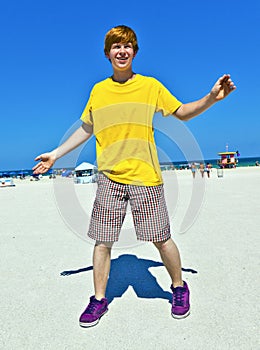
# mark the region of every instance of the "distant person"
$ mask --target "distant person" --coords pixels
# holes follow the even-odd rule
[[[188,316],[190,312],[189,291],[187,283],[182,279],[180,254],[176,245],[171,237],[169,219],[164,196],[163,183],[153,132],[153,116],[155,112],[160,112],[165,116],[172,115],[183,121],[187,121],[203,112],[213,105],[227,96],[236,88],[229,75],[225,74],[217,80],[210,92],[204,97],[196,101],[184,104],[178,100],[156,79],[135,73],[132,68],[133,60],[138,51],[138,46],[135,32],[129,27],[122,25],[111,29],[106,35],[104,49],[106,58],[111,62],[113,72],[111,76],[96,84],[93,88],[81,118],[83,124],[62,145],[48,153],[44,153],[36,157],[39,162],[34,168],[34,173],[39,174],[45,173],[54,165],[55,161],[74,149],[89,139],[94,132],[96,138],[97,158],[99,174],[97,191],[90,224],[88,234],[96,242],[93,255],[94,290],[95,294],[91,296],[89,304],[80,317],[80,326],[89,327],[97,324],[102,316],[108,311],[108,301],[106,297],[106,290],[110,267],[111,250],[113,243],[119,239],[119,234],[125,217],[127,203],[130,202],[137,236],[139,240],[153,242],[159,252],[171,280],[171,289],[173,294],[171,312],[172,316],[179,319]],[[167,61],[171,70],[170,61]],[[156,322],[156,313],[153,318]]]
[[[207,177],[210,178],[211,168],[212,170],[212,165],[209,163],[207,163],[206,166],[205,171],[206,169]]]
[[[202,177],[203,179],[204,177],[205,167],[204,163],[201,162],[199,166],[199,170]]]
[[[195,176],[197,171],[197,167],[195,163],[192,163],[191,166],[191,170],[193,178],[195,178]]]
[[[255,166],[259,166],[259,162],[258,159],[255,163]]]

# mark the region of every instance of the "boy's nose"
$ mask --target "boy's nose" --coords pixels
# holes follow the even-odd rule
[[[124,54],[125,50],[125,48],[122,44],[122,47],[121,45],[119,51],[120,53],[123,52]]]

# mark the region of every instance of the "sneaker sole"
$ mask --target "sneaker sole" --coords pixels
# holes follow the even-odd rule
[[[172,317],[176,319],[183,319],[190,315],[190,310],[188,310],[185,314],[181,315],[178,315],[171,313]]]
[[[106,314],[108,310],[106,310],[96,321],[85,323],[87,322],[79,322],[79,325],[84,328],[87,328],[92,327],[98,324],[102,316]]]

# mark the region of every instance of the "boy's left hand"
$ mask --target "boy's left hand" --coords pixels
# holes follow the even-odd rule
[[[214,101],[219,101],[223,99],[229,95],[230,93],[236,89],[236,87],[231,79],[229,74],[225,74],[217,80],[210,93],[210,95],[216,100]]]

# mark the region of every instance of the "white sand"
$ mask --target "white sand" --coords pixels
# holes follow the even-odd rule
[[[186,320],[174,320],[170,315],[170,304],[162,298],[143,298],[136,295],[132,287],[110,304],[108,313],[103,317],[98,326],[88,329],[78,327],[78,318],[93,292],[91,271],[78,273],[65,277],[59,274],[65,270],[75,270],[92,265],[92,254],[93,244],[82,238],[91,211],[96,184],[74,185],[66,179],[45,179],[35,182],[15,180],[15,188],[0,188],[0,237],[1,241],[0,252],[1,275],[0,310],[1,327],[0,348],[5,350],[14,349],[51,349],[55,350],[108,349],[189,349],[193,350],[216,349],[258,349],[259,303],[258,297],[259,279],[259,254],[260,168],[252,167],[225,170],[223,178],[218,178],[215,168],[210,179],[205,178],[203,183],[199,178],[194,182],[190,171],[164,172],[165,190],[175,239],[181,251],[183,267],[193,269],[199,273],[184,272],[183,277],[189,284],[191,291],[191,314]],[[122,239],[113,250],[112,259],[125,254],[130,254],[139,258],[160,261],[158,253],[152,244],[141,244],[136,242],[129,212],[122,233]],[[150,271],[163,290],[169,291],[169,278],[163,267],[151,267]],[[191,201],[191,195],[195,185],[203,192],[204,198],[199,192]],[[140,259],[140,274],[144,265]],[[187,214],[189,204],[192,210]],[[113,285],[116,292],[116,279]],[[83,219],[83,224],[76,224]]]

